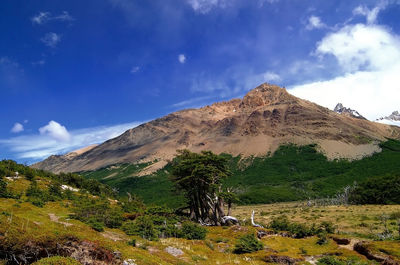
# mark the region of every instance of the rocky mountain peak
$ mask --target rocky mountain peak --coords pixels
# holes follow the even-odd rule
[[[365,119],[359,112],[350,108],[344,107],[342,103],[339,103],[335,106],[334,111],[335,112],[342,115],[354,118],[363,119],[367,120]]]
[[[344,109],[344,107],[342,103],[339,103],[335,106],[334,111],[338,113],[340,112],[340,110]]]
[[[285,88],[282,88],[278,86],[266,83],[265,83],[249,91],[244,97],[239,107],[242,108],[256,108],[261,106],[278,104],[283,103],[287,103],[290,101],[294,101],[296,97],[294,97],[287,92]]]

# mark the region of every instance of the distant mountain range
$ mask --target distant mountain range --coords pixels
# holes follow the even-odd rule
[[[371,154],[380,150],[378,143],[388,138],[400,139],[400,128],[369,121],[356,111],[344,107],[339,103],[333,111],[316,104],[296,97],[290,94],[283,88],[268,84],[263,84],[249,92],[241,99],[233,99],[229,101],[217,103],[197,109],[188,109],[169,114],[161,118],[145,123],[99,145],[65,155],[54,155],[41,162],[31,166],[55,172],[75,172],[93,170],[120,163],[139,163],[153,161],[148,169],[147,173],[160,169],[176,154],[176,150],[186,148],[193,151],[210,150],[217,153],[228,153],[235,156],[262,156],[274,151],[283,144],[292,143],[300,145],[311,144],[317,144],[320,151],[330,158],[346,158],[357,159]]]
[[[400,127],[400,115],[399,111],[393,111],[391,115],[384,117],[382,117],[376,120],[378,122],[391,125],[395,125]]]

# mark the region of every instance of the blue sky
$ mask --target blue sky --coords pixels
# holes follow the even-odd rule
[[[331,108],[338,102],[355,109],[372,120],[400,109],[400,20],[400,1],[240,0],[153,0],[32,1],[6,0],[0,2],[0,90],[1,94],[0,145],[1,158],[9,158],[28,163],[40,160],[52,154],[60,154],[114,137],[131,127],[183,108],[196,107],[244,95],[247,91],[264,82],[274,83],[285,87],[293,94]]]

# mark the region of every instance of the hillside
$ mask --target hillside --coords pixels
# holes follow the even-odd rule
[[[192,151],[210,150],[216,153],[227,153],[233,156],[247,157],[252,156],[261,157],[276,150],[283,144],[290,143],[302,145],[317,144],[319,149],[329,158],[345,158],[358,159],[379,151],[378,143],[386,138],[400,139],[400,128],[345,116],[336,113],[311,102],[292,96],[283,88],[267,84],[263,84],[246,94],[243,99],[235,99],[225,102],[216,103],[202,108],[182,110],[144,124],[127,131],[120,136],[105,142],[83,153],[70,155],[54,155],[43,161],[31,166],[55,172],[73,172],[94,170],[117,164],[128,163],[145,163],[157,160],[144,174],[153,172],[165,166],[167,162],[174,157],[176,150],[186,148]]]
[[[224,154],[228,159],[232,176],[224,181],[224,186],[233,188],[239,197],[241,204],[256,204],[298,200],[312,198],[323,198],[329,196],[333,196],[344,187],[374,176],[382,176],[388,174],[397,174],[400,170],[400,141],[390,140],[380,144],[381,152],[359,160],[330,160],[319,152],[315,145],[300,146],[290,145],[281,146],[275,153],[261,157],[251,157],[244,159],[239,156],[234,157],[228,154]],[[173,192],[173,185],[169,178],[170,170],[170,164],[147,176],[142,176],[143,169],[147,167],[152,163],[144,163],[142,164],[119,164],[92,171],[80,172],[83,176],[93,179],[117,188],[122,196],[126,196],[126,192],[138,195],[147,203],[165,204],[172,207],[182,206],[183,198],[179,195]]]
[[[334,264],[398,264],[400,257],[396,218],[399,218],[400,209],[398,205],[374,206],[309,206],[302,202],[282,204],[234,207],[232,214],[242,220],[240,225],[220,227],[201,227],[187,221],[184,216],[176,215],[172,209],[161,207],[145,205],[135,199],[131,201],[109,197],[109,189],[92,180],[85,180],[74,174],[65,174],[55,175],[47,172],[33,170],[12,161],[0,161],[0,264],[69,265],[103,265],[107,264],[124,265],[167,264],[317,264],[325,265]],[[256,210],[255,220],[265,228],[250,226],[249,219],[251,210]],[[19,169],[18,177],[14,172]],[[95,187],[104,187],[97,191]]]

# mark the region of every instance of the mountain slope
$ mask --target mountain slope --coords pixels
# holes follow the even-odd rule
[[[340,115],[316,104],[293,96],[284,89],[274,85],[263,84],[248,93],[243,99],[235,99],[225,102],[218,103],[198,109],[191,109],[179,111],[136,127],[127,131],[120,136],[105,142],[88,151],[76,156],[52,156],[41,162],[34,164],[33,167],[49,170],[55,172],[69,172],[93,170],[114,164],[121,163],[143,162],[156,160],[159,169],[175,155],[177,149],[186,148],[196,152],[203,150],[210,150],[217,153],[225,152],[234,155],[248,156],[253,155],[258,156],[274,151],[283,143],[307,144],[316,143],[329,158],[341,157],[350,158],[360,158],[380,150],[376,142],[383,141],[386,137],[400,139],[400,129],[395,127]],[[153,165],[153,171],[158,167]]]

